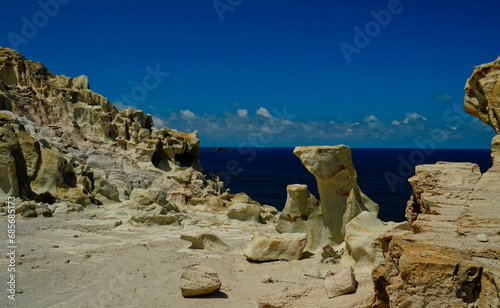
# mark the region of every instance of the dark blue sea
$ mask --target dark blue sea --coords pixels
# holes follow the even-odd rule
[[[353,163],[358,175],[358,183],[362,191],[380,206],[379,218],[385,221],[403,221],[406,204],[411,195],[412,191],[407,179],[414,175],[414,166],[424,163],[429,164],[439,161],[462,162],[473,162],[478,164],[484,173],[491,166],[490,149],[394,149],[352,148]],[[200,162],[206,172],[218,175],[225,184],[225,188],[230,188],[232,193],[245,192],[253,199],[263,204],[269,204],[282,211],[286,200],[286,187],[290,184],[306,184],[311,192],[319,199],[314,176],[308,172],[301,162],[293,153],[293,148],[229,148],[228,152],[210,151],[214,148],[200,148]]]

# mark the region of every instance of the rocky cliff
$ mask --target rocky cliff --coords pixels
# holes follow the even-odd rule
[[[385,261],[373,270],[372,276],[375,284],[376,299],[372,307],[500,307],[500,188],[499,134],[493,138],[491,147],[492,151],[493,167],[481,175],[478,165],[470,163],[453,163],[439,162],[435,164],[417,166],[415,176],[409,179],[414,192],[407,204],[406,216],[414,232],[389,232],[377,238],[384,251]],[[476,67],[465,88],[465,110],[476,116],[499,132],[498,117],[498,109],[500,101],[500,58],[493,62]]]
[[[52,204],[61,202],[68,206],[88,206],[128,200],[130,195],[136,190],[135,196],[152,187],[162,190],[167,200],[184,207],[191,199],[219,195],[224,192],[223,183],[202,173],[198,159],[200,141],[196,132],[185,133],[164,127],[160,129],[154,128],[152,116],[141,111],[132,109],[119,110],[104,97],[90,90],[87,76],[73,78],[52,74],[43,64],[25,59],[21,54],[11,49],[0,47],[0,171],[0,194],[5,201],[7,195]]]

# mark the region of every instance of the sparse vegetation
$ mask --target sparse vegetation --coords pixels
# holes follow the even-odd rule
[[[323,251],[321,255],[322,257],[321,263],[338,263],[344,251],[343,250],[343,249],[338,252],[333,249],[330,245],[327,245],[323,247]]]

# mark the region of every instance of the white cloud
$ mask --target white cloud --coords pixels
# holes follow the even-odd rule
[[[219,144],[239,146],[239,144],[261,146],[309,144],[372,144],[383,145],[385,141],[398,142],[413,145],[413,140],[424,138],[432,138],[432,132],[436,129],[441,129],[447,131],[446,139],[458,139],[466,137],[471,130],[478,131],[489,127],[474,120],[458,125],[450,125],[445,123],[433,125],[427,121],[425,117],[415,112],[407,112],[400,118],[382,121],[375,115],[369,115],[356,119],[348,120],[336,116],[335,122],[330,119],[302,120],[283,119],[271,116],[268,110],[262,107],[253,115],[248,113],[247,109],[239,109],[236,113],[227,111],[221,114],[209,114],[197,115],[189,110],[184,110],[170,113],[167,117],[162,118],[164,125],[182,131],[192,132],[197,129],[203,144]],[[155,124],[161,123],[155,118]],[[479,127],[473,130],[474,125]]]
[[[161,129],[163,126],[164,128],[164,124],[163,120],[158,117],[154,117],[153,115],[153,121],[154,125],[156,128]]]
[[[247,117],[248,115],[248,110],[244,109],[238,109],[237,112],[238,116],[241,117]]]
[[[370,115],[364,118],[365,123],[366,122],[370,122],[377,121],[377,122],[379,121],[378,118],[372,115]]]
[[[256,111],[256,115],[258,115],[268,118],[273,118],[273,117],[266,108],[262,107],[261,107]]]
[[[183,119],[186,120],[190,120],[195,118],[197,116],[194,113],[189,110],[181,110],[180,113]]]
[[[405,117],[407,117],[403,120],[404,124],[408,124],[411,122],[409,121],[414,121],[421,120],[426,121],[428,120],[424,117],[415,112],[411,113],[405,113]]]

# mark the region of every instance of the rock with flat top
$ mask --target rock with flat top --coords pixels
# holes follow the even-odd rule
[[[256,233],[249,242],[244,249],[244,254],[248,260],[257,261],[294,260],[300,259],[302,253],[307,243],[307,235],[299,233],[292,233],[273,236],[260,233]]]

